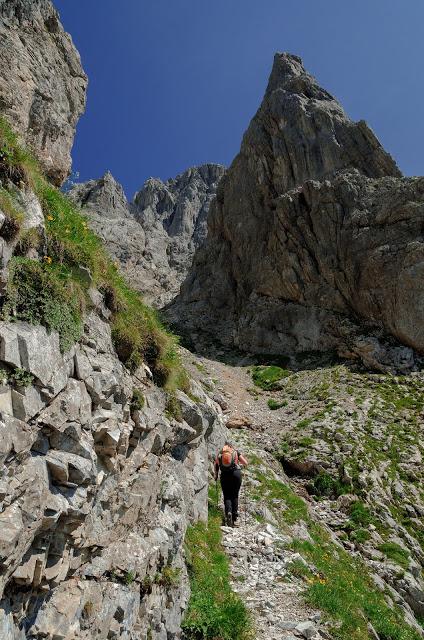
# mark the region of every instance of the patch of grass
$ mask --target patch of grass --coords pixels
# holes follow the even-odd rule
[[[208,523],[200,522],[188,529],[186,537],[186,543],[191,589],[191,596],[187,612],[182,624],[185,637],[189,640],[246,640],[251,637],[251,623],[249,613],[240,598],[231,590],[230,579],[229,561],[222,548],[221,519],[221,512],[210,503]]]
[[[136,577],[134,573],[135,572],[129,571],[124,575],[123,581],[127,586],[131,585],[134,581]]]
[[[362,527],[366,527],[374,522],[374,518],[369,508],[361,501],[357,500],[350,505],[349,513],[351,522],[355,524],[354,525]]]
[[[272,410],[277,410],[283,407],[287,406],[287,404],[288,404],[286,400],[282,401],[275,401],[277,400],[270,398],[272,399],[268,399],[268,403],[267,401],[268,407]]]
[[[140,410],[144,407],[145,401],[144,395],[140,389],[135,388],[133,391],[133,394],[130,405],[130,410],[133,411],[138,411]]]
[[[24,258],[14,257],[9,264],[9,277],[6,290],[5,302],[2,311],[2,317],[7,320],[16,319],[46,326],[50,330],[56,330],[59,334],[61,347],[64,351],[68,349],[80,338],[82,331],[82,316],[85,306],[85,297],[79,283],[73,280],[66,268],[51,264],[46,261],[42,263]]]
[[[252,379],[255,385],[264,390],[271,391],[279,388],[278,382],[290,375],[290,371],[277,366],[254,366],[252,374]]]
[[[371,534],[365,529],[364,528],[360,528],[351,532],[350,537],[351,540],[360,544],[364,544],[366,542],[371,538]]]
[[[408,551],[396,543],[392,542],[388,542],[381,544],[378,548],[378,550],[385,554],[386,557],[392,560],[399,565],[404,569],[408,569],[410,562],[410,555]]]
[[[168,418],[177,420],[177,422],[183,422],[183,417],[182,412],[181,405],[178,399],[175,394],[171,392],[168,396],[165,409],[165,413]]]
[[[372,581],[365,566],[358,560],[353,558],[345,551],[334,546],[329,537],[319,526],[314,525],[309,529],[314,543],[298,541],[293,545],[316,569],[315,575],[308,579],[307,599],[315,606],[321,609],[336,623],[331,630],[334,640],[369,640],[368,623],[372,624],[380,638],[387,640],[418,640],[421,636],[405,622],[400,610],[387,604],[383,593],[378,591]]]
[[[118,270],[117,266],[108,256],[99,238],[89,229],[87,219],[68,197],[49,183],[42,174],[36,161],[29,152],[19,144],[16,136],[4,119],[0,118],[0,179],[5,186],[11,185],[10,192],[2,189],[0,193],[0,203],[6,210],[7,219],[13,222],[9,235],[18,233],[20,215],[13,198],[13,190],[28,185],[34,190],[43,208],[46,226],[46,251],[42,265],[37,261],[15,264],[14,278],[6,294],[5,309],[8,316],[39,323],[60,332],[62,348],[67,348],[78,339],[81,331],[82,302],[88,302],[88,289],[93,286],[103,292],[105,303],[112,313],[111,321],[113,341],[119,357],[132,372],[144,361],[150,366],[156,383],[170,390],[188,388],[188,379],[179,357],[177,340],[162,324],[156,312],[144,304],[139,294],[128,285]],[[42,287],[37,284],[38,276],[43,283]],[[63,304],[65,300],[69,301],[68,308]],[[18,251],[25,252],[25,244]],[[29,291],[29,301],[24,300]],[[46,288],[46,295],[41,291]]]
[[[299,521],[308,519],[308,515],[307,506],[304,500],[298,496],[291,490],[289,486],[271,476],[254,469],[254,478],[260,482],[260,486],[256,488],[260,497],[272,506],[270,503],[275,500],[280,500],[285,503],[286,507],[279,516],[289,524],[293,524]]]

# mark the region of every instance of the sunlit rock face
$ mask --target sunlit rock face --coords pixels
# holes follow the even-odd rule
[[[409,347],[424,352],[423,230],[424,226],[424,178],[402,178],[396,165],[364,122],[352,123],[337,101],[306,72],[299,57],[277,53],[263,102],[244,135],[240,152],[222,180],[209,214],[207,241],[195,254],[193,266],[179,296],[169,311],[170,318],[197,343],[206,336],[250,351],[288,354],[316,350],[337,350],[341,355],[361,358],[369,366],[385,369],[413,367],[414,359]]]

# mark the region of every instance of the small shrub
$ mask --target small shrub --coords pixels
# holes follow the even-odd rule
[[[169,393],[166,404],[165,412],[168,418],[173,418],[179,422],[183,422],[183,417],[180,403],[178,399],[174,393]]]
[[[144,407],[145,399],[143,394],[142,391],[137,388],[133,390],[133,394],[132,399],[130,405],[130,410],[133,411],[138,411],[142,409]]]
[[[169,566],[165,566],[155,581],[158,585],[168,588],[174,587],[178,585],[180,580],[181,572],[180,568],[173,568]]]
[[[366,542],[371,538],[371,534],[365,529],[363,528],[359,528],[359,529],[352,531],[350,535],[350,539],[360,544],[364,544]]]
[[[252,377],[254,384],[264,390],[271,391],[279,388],[279,381],[289,376],[290,372],[287,370],[277,366],[255,366],[252,373]]]
[[[287,406],[287,401],[277,401],[271,398],[272,399],[269,399],[267,403],[270,410],[277,410],[283,407]]]
[[[314,495],[324,497],[331,497],[335,498],[348,492],[349,492],[349,486],[343,483],[338,479],[333,478],[331,475],[325,472],[320,472],[314,479],[312,484],[311,493]]]
[[[135,577],[135,573],[131,571],[127,571],[129,572],[125,573],[123,581],[127,586],[131,585],[134,581],[136,576]]]
[[[22,387],[27,387],[31,385],[34,380],[34,376],[29,372],[25,370],[17,367],[14,371],[9,374],[9,380],[17,386]]]
[[[350,509],[350,518],[353,523],[358,526],[362,527],[366,527],[373,522],[373,517],[368,507],[361,501],[357,500],[351,504]]]
[[[398,564],[404,569],[408,569],[410,562],[410,556],[408,551],[396,543],[392,542],[385,542],[377,548],[388,558],[392,560]]]

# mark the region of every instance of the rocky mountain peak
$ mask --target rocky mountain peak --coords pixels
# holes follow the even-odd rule
[[[303,184],[306,180],[330,178],[338,171],[355,168],[368,177],[397,176],[401,175],[393,159],[382,147],[372,131],[365,122],[352,122],[334,97],[319,86],[314,77],[305,70],[300,58],[286,53],[276,53],[272,70],[263,102],[244,136],[241,153],[250,157],[252,163],[258,162],[261,155],[274,160],[264,166],[262,170],[271,174],[276,191],[284,192]]]
[[[91,180],[85,183],[77,184],[73,186],[69,193],[72,198],[88,211],[85,212],[94,211],[105,219],[129,217],[129,206],[123,188],[108,170],[99,180]]]
[[[144,295],[147,301],[157,307],[162,307],[175,297],[189,269],[195,249],[204,241],[207,231],[207,215],[219,182],[225,171],[222,165],[206,164],[199,167],[192,167],[175,178],[164,181],[158,178],[149,178],[135,195],[132,203],[128,203],[122,188],[108,171],[101,179],[75,185],[69,193],[89,217],[90,225],[103,240],[111,253],[121,264],[124,271],[131,281]]]
[[[196,342],[205,333],[247,351],[287,354],[309,351],[337,350],[344,355],[359,356],[367,365],[385,370],[413,366],[414,359],[410,351],[395,347],[382,347],[377,336],[386,332],[410,347],[424,351],[422,306],[416,301],[422,299],[423,213],[422,180],[402,178],[394,162],[365,122],[352,122],[337,101],[304,69],[300,58],[283,53],[276,55],[267,89],[262,103],[244,135],[241,149],[221,183],[218,195],[210,210],[207,241],[196,253],[190,273],[175,304],[169,312],[172,320]],[[365,324],[371,325],[377,333],[370,337],[370,326],[365,329],[366,337],[359,338]]]

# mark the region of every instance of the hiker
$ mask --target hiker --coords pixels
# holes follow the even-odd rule
[[[230,442],[226,441],[224,446],[221,451],[216,457],[214,465],[215,475],[216,482],[221,471],[220,480],[224,498],[225,514],[225,521],[228,526],[235,526],[238,516],[238,498],[242,480],[242,474],[241,467],[248,464],[246,458],[238,451],[233,446]]]

